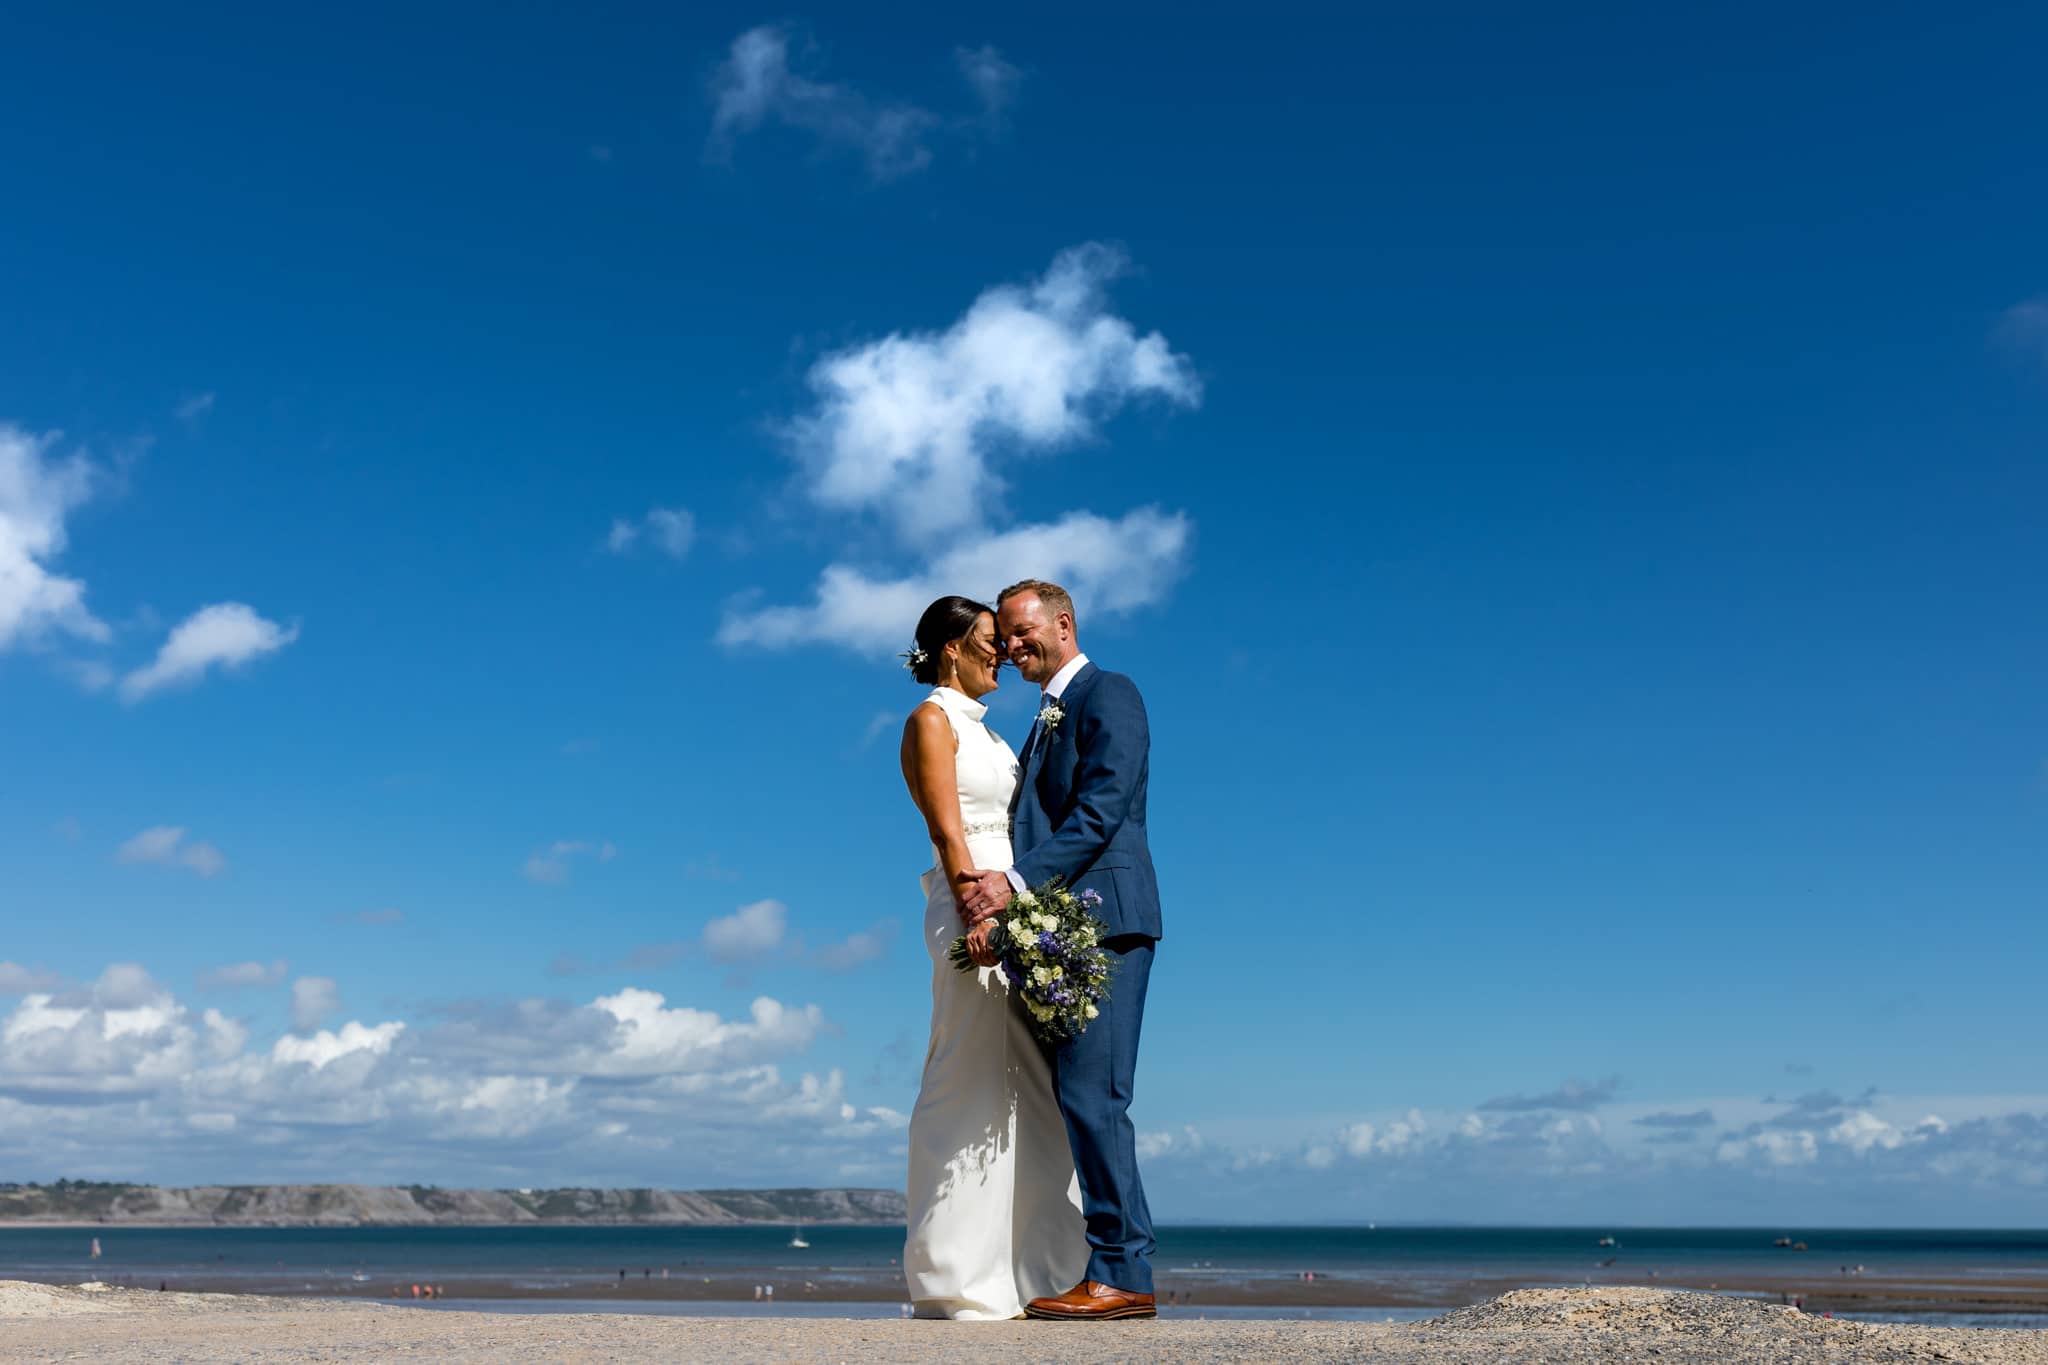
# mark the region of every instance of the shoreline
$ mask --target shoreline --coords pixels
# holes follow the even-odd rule
[[[1254,1280],[1183,1276],[1166,1271],[1156,1277],[1160,1305],[1198,1312],[1205,1307],[1262,1309],[1452,1311],[1520,1290],[1686,1292],[1769,1305],[1800,1303],[1808,1314],[1853,1314],[1909,1320],[1923,1315],[2048,1317],[2048,1279],[1944,1285],[1859,1279],[1853,1286],[1794,1280],[1724,1280],[1693,1284],[1681,1277],[1659,1277],[1654,1283],[1628,1278],[1564,1284],[1485,1276],[1419,1285],[1339,1278]],[[506,1275],[375,1275],[365,1282],[285,1276],[183,1275],[105,1268],[58,1272],[5,1271],[20,1281],[65,1289],[96,1280],[124,1291],[155,1292],[159,1282],[178,1294],[239,1296],[290,1302],[328,1301],[353,1304],[414,1304],[411,1285],[431,1283],[443,1300],[607,1303],[627,1312],[635,1304],[751,1302],[758,1286],[772,1285],[776,1305],[903,1304],[905,1296],[901,1283],[870,1268],[762,1268],[752,1271],[686,1269],[665,1279],[653,1276],[555,1278],[550,1284],[531,1284]]]

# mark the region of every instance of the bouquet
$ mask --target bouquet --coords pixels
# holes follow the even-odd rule
[[[988,942],[999,958],[999,967],[1018,994],[1031,1020],[1031,1031],[1043,1043],[1054,1044],[1077,1037],[1096,1016],[1107,995],[1114,959],[1100,944],[1106,928],[1091,910],[1102,902],[1100,894],[1090,889],[1076,895],[1056,877],[1035,890],[1019,891],[1008,909],[993,920]],[[960,936],[951,946],[949,958],[963,972],[977,970],[968,953],[966,936]]]

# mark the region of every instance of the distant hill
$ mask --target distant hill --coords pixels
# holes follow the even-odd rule
[[[143,1225],[276,1226],[579,1224],[734,1225],[769,1223],[893,1223],[906,1218],[905,1199],[900,1191],[873,1189],[783,1189],[678,1191],[647,1189],[447,1189],[431,1186],[376,1186],[349,1184],[164,1187],[137,1184],[64,1180],[49,1184],[0,1184],[0,1224],[91,1223]]]

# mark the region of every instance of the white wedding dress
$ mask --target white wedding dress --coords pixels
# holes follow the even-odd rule
[[[1001,1321],[1016,1317],[1031,1298],[1063,1293],[1081,1279],[1089,1257],[1074,1165],[1047,1060],[1009,996],[1008,982],[998,968],[961,973],[947,957],[951,944],[963,931],[952,891],[936,861],[925,877],[924,942],[933,965],[933,1014],[926,1062],[908,1133],[908,1235],[902,1264],[916,1317]],[[1009,807],[1018,778],[1018,758],[984,722],[986,707],[952,688],[940,687],[924,702],[944,710],[958,742],[956,773],[964,831],[974,867],[1004,870],[1012,865]]]

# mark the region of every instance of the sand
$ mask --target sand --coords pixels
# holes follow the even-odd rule
[[[665,1362],[902,1361],[906,1362],[1321,1361],[1460,1363],[1622,1361],[1675,1365],[1944,1361],[2048,1365],[2048,1332],[2008,1329],[1935,1329],[1830,1320],[1762,1303],[1703,1294],[1632,1288],[1523,1290],[1416,1325],[1294,1321],[1211,1322],[1170,1315],[1156,1322],[956,1324],[889,1320],[677,1318],[622,1314],[558,1315],[477,1314],[365,1303],[0,1282],[0,1361],[322,1361],[356,1360]]]

